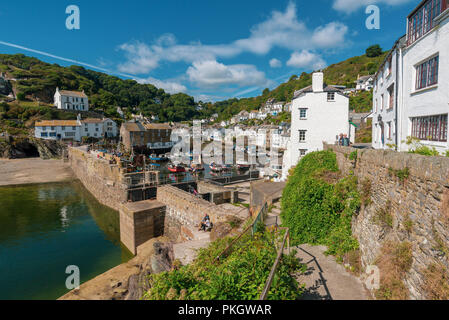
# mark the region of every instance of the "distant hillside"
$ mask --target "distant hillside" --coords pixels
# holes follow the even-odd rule
[[[253,98],[233,99],[215,103],[215,107],[221,112],[221,118],[226,119],[243,110],[249,111],[254,109],[258,109],[264,102],[270,98],[274,98],[278,101],[291,101],[293,97],[294,92],[312,84],[312,73],[302,73],[299,77],[294,75],[286,82],[271,91],[265,89],[262,95]],[[385,58],[388,52],[384,52],[382,55],[372,58],[365,55],[353,57],[339,63],[331,65],[323,70],[325,82],[330,85],[344,85],[349,88],[354,88],[358,76],[373,74],[377,71],[380,65]],[[350,108],[359,112],[371,111],[372,96],[371,92],[364,92],[350,98]]]
[[[311,73],[302,73],[299,77],[295,75],[272,91],[265,89],[262,95],[252,98],[234,99],[213,103],[202,103],[202,108],[197,108],[198,105],[191,96],[182,93],[171,95],[160,89],[150,84],[140,84],[133,80],[125,80],[78,66],[63,67],[56,64],[50,64],[43,62],[36,58],[28,57],[22,54],[10,55],[0,54],[0,72],[6,73],[7,77],[18,80],[11,82],[14,92],[20,100],[18,105],[23,106],[28,101],[38,102],[42,104],[52,104],[56,87],[67,90],[84,91],[89,97],[91,109],[114,119],[119,117],[116,110],[119,105],[129,117],[131,113],[141,113],[146,116],[157,115],[161,122],[171,121],[175,122],[208,118],[215,113],[219,113],[219,120],[228,119],[242,110],[250,111],[261,107],[270,97],[280,101],[290,101],[295,91],[310,85],[312,81]],[[386,52],[377,57],[370,58],[365,55],[354,57],[342,62],[327,67],[324,71],[326,83],[344,85],[348,87],[354,87],[358,75],[366,75],[375,73],[386,56]],[[350,98],[350,108],[360,112],[371,110],[372,93],[365,92]]]
[[[6,73],[7,77],[18,81],[11,81],[17,97],[22,100],[40,101],[48,104],[52,103],[56,87],[67,90],[85,91],[88,96],[92,109],[102,112],[112,118],[119,117],[116,111],[118,105],[128,114],[141,112],[147,115],[158,115],[161,121],[179,121],[192,118],[199,115],[195,108],[196,105],[193,98],[185,94],[179,94],[171,95],[160,89],[150,84],[140,84],[133,80],[124,80],[117,77],[94,71],[78,66],[63,67],[56,64],[48,64],[37,59],[20,54],[12,55],[0,54],[0,72]]]

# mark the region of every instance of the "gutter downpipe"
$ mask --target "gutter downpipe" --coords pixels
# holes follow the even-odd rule
[[[398,133],[399,133],[398,126],[398,111],[399,105],[398,107],[399,93],[399,55],[400,53],[402,58],[402,51],[400,47],[400,41],[398,44],[398,49],[396,55],[396,74],[395,87],[396,85],[395,94],[395,144],[396,145],[395,149],[397,152],[399,148],[399,144]],[[401,70],[402,72],[402,67]]]

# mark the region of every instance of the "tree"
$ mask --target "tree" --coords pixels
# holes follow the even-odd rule
[[[377,44],[375,45],[373,45],[366,49],[366,55],[371,58],[379,56],[383,53],[382,48]]]
[[[262,94],[264,95],[268,95],[270,92],[269,88],[266,88],[264,89]]]

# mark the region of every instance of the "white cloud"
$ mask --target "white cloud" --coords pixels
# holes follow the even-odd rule
[[[342,23],[334,22],[312,29],[308,28],[305,23],[298,20],[296,4],[291,1],[284,12],[273,11],[268,19],[252,27],[248,38],[236,40],[230,43],[213,45],[206,45],[199,42],[187,44],[178,44],[174,35],[165,34],[151,44],[147,44],[140,42],[132,42],[123,44],[118,48],[125,53],[127,61],[119,66],[120,71],[135,74],[144,74],[158,67],[161,61],[193,63],[199,61],[217,60],[219,58],[233,58],[245,52],[261,55],[266,54],[276,47],[294,51],[306,49],[310,50],[331,48],[329,47],[340,46],[344,43],[348,28]]]
[[[415,1],[413,0],[334,0],[333,7],[336,10],[345,12],[350,13],[354,12],[363,7],[365,7],[372,4],[384,4],[392,6],[401,5],[410,2]]]
[[[270,65],[270,67],[274,68],[278,68],[282,66],[282,62],[279,60],[275,58],[274,58],[272,59],[271,59],[269,63]]]
[[[185,93],[187,92],[187,88],[183,85],[179,83],[172,81],[165,81],[149,77],[150,78],[142,79],[136,79],[137,82],[143,84],[151,84],[157,87],[157,88],[161,88],[165,90],[167,92],[171,94],[180,93],[180,92]]]
[[[303,50],[300,52],[294,52],[291,56],[287,63],[288,66],[299,68],[303,68],[311,70],[315,70],[324,68],[326,66],[326,62],[317,54],[307,50]]]
[[[318,27],[314,32],[312,37],[312,41],[319,47],[325,48],[334,47],[338,47],[344,45],[345,41],[345,37],[348,31],[348,27],[341,23],[336,22],[332,22],[324,26]]]
[[[269,82],[265,77],[265,73],[258,70],[255,66],[242,64],[230,65],[225,65],[214,60],[206,60],[208,61],[195,62],[188,68],[187,73],[190,81],[195,83],[200,86],[204,87],[213,88],[226,85],[246,86],[263,85]]]

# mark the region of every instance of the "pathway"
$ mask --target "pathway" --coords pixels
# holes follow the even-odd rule
[[[306,287],[306,291],[302,298],[304,300],[366,300],[370,299],[369,294],[362,283],[358,278],[346,271],[345,267],[341,264],[337,263],[334,256],[327,256],[323,253],[328,249],[323,246],[312,246],[304,244],[292,248],[297,250],[297,258],[303,263],[307,265],[307,273],[296,276],[298,283],[305,283]],[[282,224],[280,215],[281,211],[280,202],[275,202],[265,221],[265,225],[270,226],[277,223]]]

